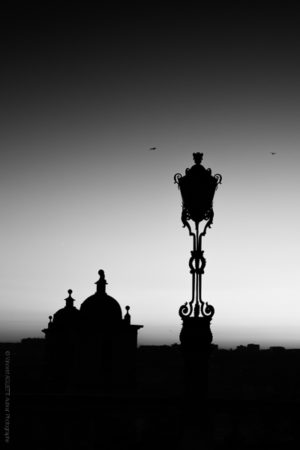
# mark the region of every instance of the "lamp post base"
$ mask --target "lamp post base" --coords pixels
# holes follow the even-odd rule
[[[197,449],[201,441],[203,448],[209,448],[211,441],[211,433],[210,412],[208,406],[208,366],[209,358],[212,348],[211,344],[213,336],[210,327],[210,318],[204,317],[188,317],[183,319],[183,325],[180,335],[181,347],[184,363],[184,385],[185,389],[184,398],[183,425],[183,448],[194,448],[192,442]]]
[[[213,337],[210,327],[211,318],[206,317],[187,317],[183,319],[183,323],[180,335],[181,348],[182,350],[185,366],[185,371],[187,386],[188,386],[193,382],[193,386],[197,379],[197,384],[203,386],[203,370],[208,368],[208,361],[211,351],[211,345]]]

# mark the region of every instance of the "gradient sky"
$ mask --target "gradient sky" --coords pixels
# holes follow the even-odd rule
[[[64,306],[67,289],[72,288],[77,308],[86,297],[94,293],[99,269],[105,270],[108,283],[107,292],[118,300],[123,308],[129,303],[133,322],[145,325],[138,335],[140,344],[177,343],[180,329],[179,306],[191,298],[191,281],[188,264],[192,242],[181,222],[181,198],[172,176],[193,164],[192,152],[204,152],[203,165],[224,176],[214,200],[215,220],[203,241],[207,264],[203,281],[203,300],[213,304],[216,310],[212,325],[214,343],[224,346],[253,343],[300,347],[299,259],[300,131],[300,43],[299,18],[286,2],[274,2],[272,10],[244,1],[200,10],[174,3],[170,7],[148,2],[133,3],[123,9],[82,7],[61,10],[55,5],[8,7],[1,14],[1,99],[0,170],[1,234],[0,341],[14,341],[26,337],[42,337],[41,329],[47,325],[49,315]]]

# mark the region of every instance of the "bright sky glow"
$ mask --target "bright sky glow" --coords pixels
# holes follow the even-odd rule
[[[2,224],[1,245],[1,303],[0,340],[18,340],[24,337],[40,337],[50,315],[63,306],[68,289],[72,288],[77,307],[94,292],[98,269],[104,269],[108,283],[107,292],[118,300],[124,312],[125,305],[130,304],[133,323],[145,325],[139,335],[139,343],[177,343],[180,329],[179,306],[191,297],[191,283],[188,264],[192,242],[180,221],[181,203],[179,190],[173,182],[173,175],[193,165],[192,152],[204,152],[203,165],[224,176],[214,200],[215,220],[203,241],[207,264],[203,281],[203,299],[214,305],[216,311],[212,326],[215,343],[228,346],[252,342],[264,345],[300,346],[300,318],[298,265],[300,220],[299,203],[300,187],[299,56],[293,54],[295,35],[282,41],[275,33],[273,40],[266,34],[242,36],[240,30],[225,33],[220,32],[210,41],[203,41],[202,30],[191,29],[189,33],[176,33],[171,46],[169,33],[163,33],[152,42],[143,34],[139,45],[131,34],[124,39],[116,35],[107,50],[102,35],[96,31],[82,43],[78,36],[74,44],[65,37],[65,48],[45,35],[39,45],[34,41],[24,50],[19,42],[15,61],[8,60],[2,80],[4,91],[1,116],[3,130],[0,137],[2,156],[0,172]],[[155,145],[156,151],[147,151]]]

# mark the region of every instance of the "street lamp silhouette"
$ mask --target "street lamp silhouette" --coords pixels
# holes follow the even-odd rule
[[[221,174],[211,175],[211,169],[206,169],[201,165],[203,154],[198,152],[193,154],[195,164],[191,168],[187,168],[184,176],[178,173],[173,177],[180,190],[182,199],[182,212],[181,219],[184,227],[188,228],[189,234],[193,239],[193,248],[189,262],[190,272],[192,276],[192,300],[183,304],[179,309],[179,315],[182,320],[182,328],[180,334],[181,345],[185,362],[186,376],[186,390],[194,390],[195,375],[202,379],[202,389],[207,384],[207,363],[211,348],[212,336],[210,328],[210,323],[214,313],[214,307],[202,299],[202,277],[206,263],[202,246],[202,238],[206,233],[207,229],[211,227],[214,215],[213,208],[213,200],[215,192],[222,179]],[[203,221],[203,228],[201,232],[199,226]]]

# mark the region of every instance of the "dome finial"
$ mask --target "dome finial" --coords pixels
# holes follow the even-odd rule
[[[127,325],[130,325],[131,319],[131,317],[129,313],[130,308],[131,307],[127,305],[125,308],[126,309],[126,313],[124,317],[124,320]]]
[[[75,300],[72,298],[71,294],[73,293],[72,289],[70,289],[67,291],[69,295],[65,300],[66,302],[66,307],[73,307],[73,304]]]
[[[97,285],[97,292],[100,293],[106,293],[106,286],[107,282],[105,278],[105,275],[104,270],[100,269],[98,272],[100,278],[99,279],[95,284]]]

